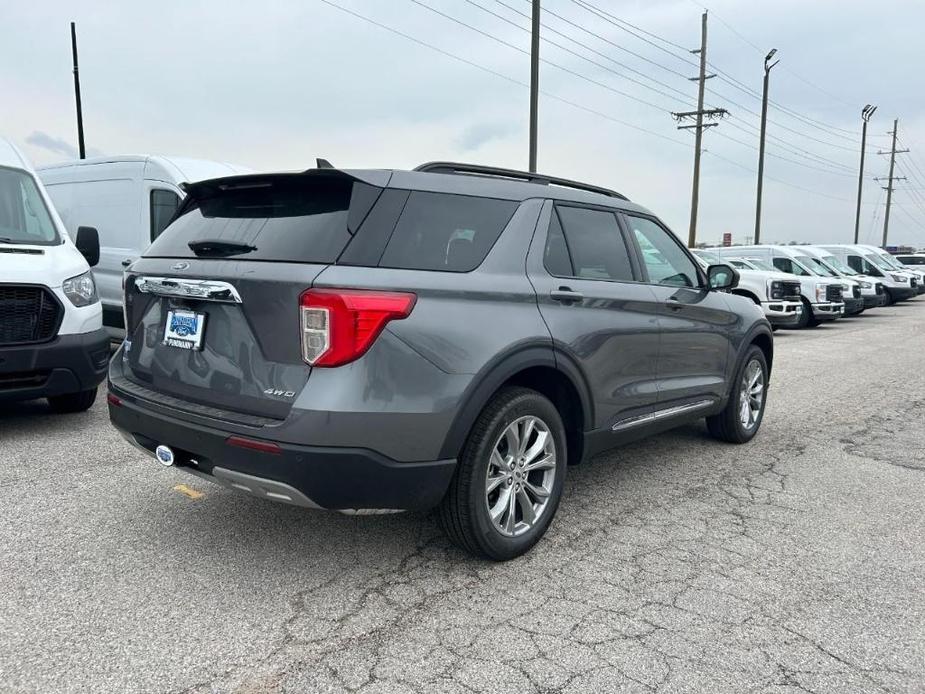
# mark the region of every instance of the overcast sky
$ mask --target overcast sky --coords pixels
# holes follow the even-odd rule
[[[76,140],[68,22],[78,22],[86,141],[91,154],[159,153],[223,160],[261,169],[305,169],[321,156],[342,167],[411,167],[428,160],[451,159],[526,169],[528,116],[529,45],[527,0],[270,0],[258,3],[221,0],[162,0],[158,3],[2,0],[0,8],[0,130],[39,165],[74,157]],[[880,242],[885,194],[873,177],[887,175],[888,159],[875,152],[890,145],[886,133],[898,116],[900,141],[913,152],[898,157],[897,174],[910,177],[897,183],[889,242],[925,246],[925,50],[921,36],[925,10],[922,0],[778,0],[774,3],[739,0],[710,0],[708,59],[719,76],[708,82],[707,104],[727,108],[731,116],[705,133],[698,240],[718,242],[725,231],[740,243],[753,233],[762,66],[765,52],[776,46],[781,62],[772,72],[769,121],[762,240],[851,242],[854,225],[861,107],[867,102],[880,106],[871,123],[861,223],[861,241]],[[694,134],[678,130],[669,112],[694,109],[696,57],[681,50],[699,45],[702,4],[692,0],[587,0],[658,39],[580,7],[580,0],[543,0],[545,39],[542,47],[539,170],[616,188],[651,209],[687,239]],[[486,69],[477,68],[331,6],[336,4]],[[505,45],[426,9],[425,4],[510,44]]]

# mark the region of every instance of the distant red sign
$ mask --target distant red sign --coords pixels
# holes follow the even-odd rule
[[[724,247],[728,247],[732,245],[732,234],[728,232],[723,234],[723,239],[722,244]]]

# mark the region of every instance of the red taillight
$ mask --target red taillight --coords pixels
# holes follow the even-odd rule
[[[110,405],[117,406],[122,406],[122,400],[110,392],[107,396],[107,401]]]
[[[251,439],[238,436],[231,436],[226,439],[226,444],[237,447],[277,455],[281,454],[281,449],[279,445],[274,443]]]
[[[366,352],[389,321],[407,318],[414,306],[417,297],[412,293],[386,292],[371,290],[333,289],[309,289],[300,296],[300,317],[302,336],[302,355],[304,360],[313,366],[329,367],[342,365],[358,358]]]

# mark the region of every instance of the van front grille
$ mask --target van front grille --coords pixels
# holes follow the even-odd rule
[[[826,293],[826,300],[829,302],[842,302],[842,287],[839,285],[828,285]]]
[[[56,335],[62,316],[60,304],[48,290],[42,287],[23,285],[0,285],[0,345],[24,344],[47,341]]]

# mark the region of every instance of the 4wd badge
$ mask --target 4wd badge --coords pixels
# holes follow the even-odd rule
[[[263,394],[276,397],[292,398],[296,395],[294,391],[287,391],[278,389],[268,388],[263,391]]]

